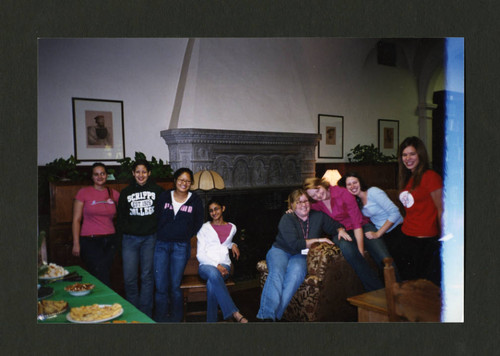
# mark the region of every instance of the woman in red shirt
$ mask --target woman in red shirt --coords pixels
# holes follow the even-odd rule
[[[398,152],[399,174],[399,198],[405,208],[406,212],[402,226],[403,236],[397,241],[388,242],[395,248],[395,258],[402,280],[409,279],[425,278],[440,286],[441,280],[441,260],[440,256],[441,244],[439,240],[441,228],[441,218],[443,210],[442,199],[442,179],[436,172],[430,169],[428,155],[424,143],[417,137],[412,136],[405,139],[401,144]]]

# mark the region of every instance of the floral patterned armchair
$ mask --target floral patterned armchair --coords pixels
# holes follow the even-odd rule
[[[295,294],[283,315],[284,320],[298,322],[325,321],[357,321],[357,309],[349,304],[346,299],[351,296],[359,294],[364,292],[361,282],[351,267],[344,258],[338,246],[325,243],[315,243],[309,250],[307,257],[307,266],[308,272],[304,281]],[[264,286],[268,273],[266,261],[262,260],[257,263],[257,269],[260,273],[260,287]]]

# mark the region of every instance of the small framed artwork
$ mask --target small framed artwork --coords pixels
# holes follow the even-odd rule
[[[380,152],[386,155],[390,156],[392,155],[397,156],[398,147],[399,145],[399,120],[392,120],[378,119],[378,145]]]
[[[318,158],[343,158],[343,116],[318,114],[318,133],[321,134],[321,139],[318,146]]]
[[[75,158],[81,161],[115,161],[125,158],[123,110],[123,101],[94,99],[72,98],[73,112],[74,142]]]

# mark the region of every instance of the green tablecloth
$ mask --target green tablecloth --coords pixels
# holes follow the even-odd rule
[[[42,321],[38,321],[38,323],[71,323],[65,318],[71,308],[85,305],[100,304],[109,304],[118,303],[123,306],[124,311],[122,315],[112,321],[120,321],[147,323],[154,323],[154,321],[142,312],[92,275],[82,268],[78,266],[65,267],[70,273],[75,271],[83,277],[81,283],[91,283],[96,286],[89,295],[76,297],[71,295],[63,289],[67,286],[77,282],[71,281],[58,281],[46,284],[54,289],[54,294],[46,299],[49,300],[64,300],[68,302],[69,306],[67,312],[61,314],[56,317]]]

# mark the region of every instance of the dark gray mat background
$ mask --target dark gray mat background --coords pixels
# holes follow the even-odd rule
[[[4,182],[1,187],[0,244],[0,267],[2,279],[0,318],[0,349],[25,354],[92,354],[98,353],[149,354],[292,354],[402,354],[449,355],[492,354],[499,334],[498,313],[494,296],[498,291],[499,260],[496,256],[498,221],[496,211],[500,202],[497,191],[499,122],[497,102],[499,72],[497,62],[499,48],[497,15],[500,11],[500,3],[492,1],[447,1],[443,0],[403,1],[390,0],[270,1],[150,1],[108,0],[66,1],[4,0],[0,5],[0,88],[1,92],[0,117],[1,128],[0,151]],[[466,302],[465,324],[315,324],[191,325],[37,325],[34,318],[35,306],[37,198],[37,37],[248,37],[330,36],[335,37],[465,37],[466,59]]]

